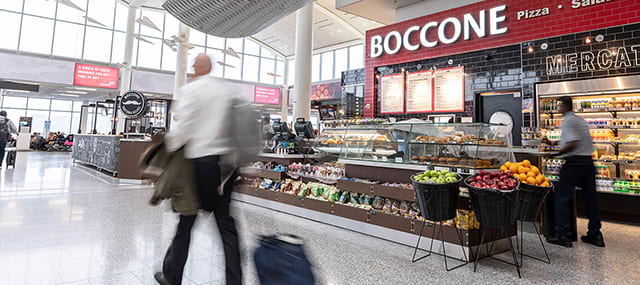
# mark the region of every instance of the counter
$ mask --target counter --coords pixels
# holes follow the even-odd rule
[[[75,162],[95,167],[100,171],[104,170],[119,178],[126,179],[143,179],[138,168],[138,162],[141,155],[150,144],[151,140],[139,139],[124,139],[116,136],[102,135],[79,134],[74,136],[74,144],[72,148],[72,157]]]

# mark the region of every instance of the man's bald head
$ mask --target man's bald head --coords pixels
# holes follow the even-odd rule
[[[196,78],[197,77],[209,74],[211,72],[212,68],[211,60],[209,56],[203,53],[200,53],[195,59],[193,66],[195,74]]]

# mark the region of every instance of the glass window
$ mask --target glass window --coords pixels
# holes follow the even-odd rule
[[[172,39],[172,36],[178,36],[179,32],[179,25],[180,23],[175,17],[168,13],[167,12],[165,16],[164,31],[164,38],[167,39]]]
[[[84,32],[84,27],[83,25],[67,23],[65,22],[57,21],[55,29],[55,34],[53,51],[53,55],[62,56],[72,58],[82,58],[82,52]]]
[[[258,69],[260,62],[260,58],[255,56],[247,55],[244,56],[243,66],[243,70],[242,74],[243,78],[244,81],[257,82],[258,82]]]
[[[137,39],[138,45],[138,49],[137,66],[142,67],[156,69],[160,69],[161,46],[162,44],[160,40],[148,37],[140,36],[144,39],[152,43],[151,44]]]
[[[71,117],[72,113],[70,112],[60,112],[52,111],[50,114],[50,122],[51,120],[50,131],[53,132],[62,132],[66,134],[70,133],[71,121]]]
[[[108,105],[105,106],[108,108],[99,108],[98,111],[96,129],[99,134],[107,134],[111,132],[112,126],[111,121],[112,117],[111,114],[112,106]]]
[[[14,109],[4,108],[3,111],[4,109],[7,113],[7,118],[11,121],[19,128],[19,120],[21,116],[25,116],[25,112],[27,112],[23,109]]]
[[[222,77],[223,75],[223,70],[225,68],[221,65],[217,63],[220,62],[224,62],[224,55],[221,50],[208,48],[206,52],[207,52],[208,55],[212,57],[213,71],[212,75],[218,77]]]
[[[3,99],[3,108],[17,108],[26,109],[27,99],[26,97],[20,97],[4,96]]]
[[[124,55],[126,38],[126,34],[123,32],[114,32],[111,58],[111,63],[123,63],[124,61]],[[134,49],[132,62],[135,63],[136,54]],[[135,49],[135,44],[134,47]]]
[[[56,5],[57,1],[37,0],[26,0],[24,4],[24,13],[51,18],[54,18],[55,16]],[[4,1],[6,0],[1,0]]]
[[[10,10],[11,11],[22,12],[22,10],[23,0],[4,0],[0,1],[0,9]],[[1,21],[1,17],[0,19]]]
[[[285,72],[284,67],[285,69],[285,62],[280,60],[279,59],[276,63],[276,74],[279,75],[279,76],[275,78],[276,82],[277,85],[281,85],[284,84],[284,80]]]
[[[275,54],[268,49],[264,47],[261,47],[261,56],[264,57],[271,58],[275,58]]]
[[[189,34],[189,43],[193,45],[205,46],[206,36],[206,34],[192,28],[191,27]]]
[[[116,1],[116,6],[115,25],[115,29],[121,31],[125,32],[127,27],[128,9],[128,7],[124,4],[120,3],[120,1]],[[103,0],[99,0],[97,1],[101,1]]]
[[[320,81],[320,54],[316,54],[318,55],[313,55],[312,60],[312,82],[315,82]]]
[[[224,49],[225,49],[225,39],[223,38],[218,37],[210,35],[207,35],[207,47],[211,48]]]
[[[23,51],[44,54],[51,54],[51,48],[53,32],[53,20],[39,18],[25,15],[23,16],[21,37],[20,42],[20,50]]]
[[[0,40],[0,48],[5,49],[16,50],[18,47],[18,42],[20,30],[20,20],[21,16],[20,14],[0,11],[0,27],[2,27],[0,30],[0,38],[3,40]],[[0,3],[0,7],[2,7],[3,3]]]
[[[353,46],[349,48],[349,68],[350,70],[355,69],[359,69],[364,67],[363,62],[364,60],[363,45],[356,45],[358,46]]]
[[[333,63],[334,58],[333,51],[322,53],[321,61],[322,60],[321,80],[329,80],[334,78]]]
[[[231,38],[226,40],[226,46],[227,48],[231,48],[237,53],[242,53],[243,51],[243,39],[241,38]]]
[[[275,72],[274,67],[275,69],[275,62],[273,59],[265,58],[261,58],[260,71],[260,81],[261,83],[274,84],[274,76],[272,75],[267,75],[267,73],[273,73]]]
[[[84,59],[102,62],[109,62],[110,58],[112,35],[112,31],[104,29],[91,27],[86,27],[86,33],[84,47],[84,53],[83,55]],[[114,47],[119,48],[124,49],[124,47]]]
[[[225,64],[232,65],[230,66],[225,66],[224,74],[224,78],[231,79],[241,80],[241,74],[242,60],[243,59],[234,57],[227,55],[225,58]],[[239,56],[242,57],[242,55]]]
[[[244,53],[247,54],[258,56],[260,55],[260,45],[251,40],[245,40]]]
[[[83,24],[85,23],[85,17],[86,13],[78,9],[68,5],[62,4],[65,2],[59,1],[59,4],[57,8],[57,13],[56,18],[59,19],[72,22]],[[86,11],[87,4],[87,0],[69,0],[69,5],[75,5],[79,8]],[[27,0],[28,3],[33,0]]]
[[[51,100],[49,99],[33,98],[29,98],[28,103],[28,109],[48,110],[50,109],[50,104]]]
[[[341,78],[341,73],[344,71],[348,70],[348,50],[347,48],[343,48],[335,51],[335,71],[334,78]]]
[[[172,50],[169,46],[165,45],[164,45],[162,49],[162,69],[165,70],[171,71],[175,71],[176,69],[177,51]]]
[[[162,28],[164,24],[164,12],[158,12],[150,10],[142,9],[140,18],[147,17],[151,21],[153,25],[159,29],[159,31],[141,24],[140,27],[140,34],[150,36],[161,38],[162,36]]]
[[[73,101],[65,100],[51,100],[51,110],[62,111],[72,111],[72,107]]]
[[[83,103],[82,101],[73,101],[73,111],[76,112],[81,112],[82,107]]]
[[[77,134],[79,128],[80,118],[80,113],[74,112],[73,114],[72,112],[71,129],[69,133],[76,134]]]
[[[91,20],[87,19],[87,25],[102,27],[111,28],[113,27],[114,17],[115,1],[111,0],[89,0],[89,4],[87,12],[89,18],[93,19],[94,23]]]
[[[44,122],[48,120],[49,118],[49,111],[35,110],[27,110],[27,115],[25,116],[32,117],[32,132],[37,132],[45,134],[44,133]]]
[[[295,60],[291,59],[293,60],[289,60],[288,65],[287,83],[286,84],[290,86],[293,85],[294,85],[295,71]]]

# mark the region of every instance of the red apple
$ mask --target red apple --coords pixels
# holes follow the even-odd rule
[[[487,174],[487,171],[485,170],[481,170],[477,173],[482,176],[483,176]]]

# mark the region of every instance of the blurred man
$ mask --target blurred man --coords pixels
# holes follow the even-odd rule
[[[3,110],[4,111],[0,111],[0,169],[2,166],[4,161],[5,151],[6,146],[11,133],[17,134],[17,128],[11,120],[7,118],[7,112]]]
[[[599,199],[596,189],[596,170],[591,156],[594,148],[588,125],[582,118],[577,116],[572,110],[573,105],[571,97],[565,96],[559,99],[559,112],[563,114],[559,156],[563,157],[566,161],[559,173],[559,182],[553,195],[556,225],[555,224],[556,237],[547,239],[551,243],[567,247],[572,247],[570,235],[570,208],[576,186],[581,188],[586,210],[587,218],[589,219],[587,235],[581,237],[582,241],[600,247],[604,247],[604,242],[601,230],[601,223]],[[549,143],[548,138],[543,141]]]
[[[178,90],[176,103],[173,110],[174,118],[170,132],[164,137],[168,151],[173,152],[184,146],[185,150],[185,158],[193,161],[196,186],[201,209],[209,212],[213,212],[222,241],[225,255],[226,284],[241,284],[242,278],[238,236],[234,219],[230,215],[230,201],[233,177],[221,180],[221,158],[233,149],[231,134],[233,125],[227,121],[232,114],[233,91],[222,81],[208,75],[212,70],[212,59],[204,54],[199,54],[193,65],[195,72],[195,80]],[[198,215],[188,216],[180,215],[176,234],[165,256],[162,272],[158,272],[154,275],[159,284],[182,284],[183,271],[188,254],[191,230]],[[219,194],[218,187],[222,189],[222,194]]]
[[[265,115],[262,119],[262,124],[263,122],[262,129],[262,139],[266,140],[270,140],[275,134],[275,132],[270,122],[270,117],[269,115]]]

